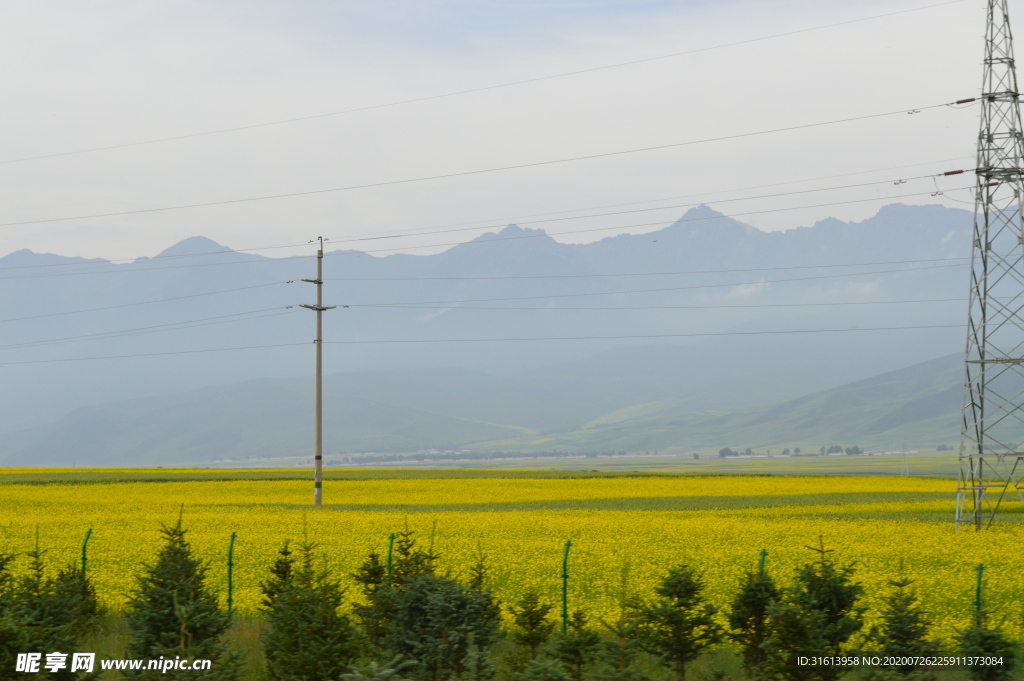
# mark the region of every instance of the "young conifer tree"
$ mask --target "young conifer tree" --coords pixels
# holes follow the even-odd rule
[[[468,637],[466,653],[460,664],[461,674],[453,674],[448,681],[494,681],[496,674],[495,667],[488,657],[485,650],[483,650],[476,644],[475,635],[471,632]]]
[[[419,577],[435,574],[434,563],[437,557],[431,550],[424,551],[418,548],[412,532],[408,530],[398,533],[394,548],[395,554],[390,566],[376,553],[371,553],[353,576],[354,580],[361,586],[365,603],[358,603],[353,606],[353,611],[368,644],[378,656],[395,655],[390,645],[392,629],[399,612],[403,592],[410,582]]]
[[[586,612],[581,609],[573,612],[569,619],[566,633],[556,634],[554,641],[554,655],[565,667],[572,681],[583,681],[585,675],[588,670],[597,660],[601,652],[602,642],[599,633],[588,626],[589,620]]]
[[[763,646],[766,656],[761,668],[765,677],[787,681],[835,681],[847,671],[848,667],[837,665],[798,665],[798,657],[841,657],[850,638],[862,628],[864,609],[857,606],[864,587],[853,581],[854,569],[850,566],[839,566],[827,557],[831,550],[826,550],[822,542],[819,548],[813,548],[820,556],[819,560],[805,565],[797,569],[795,586],[782,590],[779,600],[768,608],[768,637]]]
[[[17,654],[26,651],[19,639],[20,630],[14,617],[13,608],[15,579],[10,569],[10,565],[15,559],[14,554],[0,554],[0,670],[15,670]]]
[[[512,639],[525,650],[525,660],[532,660],[536,658],[539,650],[551,637],[557,625],[553,619],[549,618],[549,614],[553,608],[553,604],[541,601],[540,596],[537,592],[532,590],[524,593],[517,603],[509,608],[515,628],[512,633]]]
[[[732,603],[728,618],[730,630],[729,638],[741,645],[744,664],[749,673],[755,674],[765,660],[765,652],[762,645],[768,638],[768,608],[779,598],[779,591],[770,575],[764,570],[763,566],[757,570],[752,570],[745,573],[740,589]]]
[[[872,637],[878,648],[878,655],[885,657],[891,657],[909,661],[919,657],[928,657],[938,655],[940,650],[940,642],[928,638],[932,624],[927,614],[919,607],[919,600],[914,590],[910,588],[913,581],[903,576],[888,583],[893,589],[885,600],[885,606],[881,613],[882,623]],[[919,671],[922,665],[909,662],[893,669],[899,676],[908,676]]]
[[[705,601],[703,593],[705,586],[700,576],[690,566],[682,565],[670,570],[655,591],[660,598],[653,604],[644,604],[638,611],[638,642],[643,649],[663,659],[671,667],[679,681],[686,681],[687,665],[709,648],[722,640],[724,631],[716,621],[717,608]]]
[[[302,561],[297,567],[286,542],[279,553],[280,557],[271,568],[272,577],[262,584],[266,620],[269,626],[263,636],[268,676],[275,681],[302,681],[313,679],[320,681],[336,681],[341,679],[356,659],[360,646],[360,640],[350,618],[340,612],[343,602],[343,588],[326,570],[317,570],[312,559],[315,545],[307,542],[300,547]]]
[[[980,608],[973,617],[970,626],[957,632],[956,639],[958,645],[957,654],[969,658],[995,658],[999,660],[999,664],[975,664],[967,667],[967,677],[973,681],[1007,681],[1013,678],[1017,651],[1017,645],[997,626],[993,627],[990,622],[990,613]]]
[[[128,657],[150,660],[154,659],[211,660],[210,670],[144,670],[128,673],[129,678],[175,681],[229,681],[238,678],[240,659],[226,649],[223,638],[230,624],[230,614],[219,607],[218,597],[205,587],[207,566],[193,556],[180,515],[177,524],[162,527],[163,543],[155,563],[146,567],[137,580],[137,587],[129,600],[126,618],[130,634]]]
[[[423,681],[443,681],[449,678],[463,679],[467,671],[466,663],[472,661],[471,647],[483,652],[487,649],[497,633],[500,621],[500,608],[488,590],[469,588],[452,578],[429,574],[412,579],[401,592],[396,616],[390,631],[390,647],[397,653],[418,663],[415,675]],[[486,672],[486,665],[477,664],[474,673]]]
[[[604,643],[608,667],[593,674],[598,681],[640,681],[645,677],[630,667],[638,649],[637,633],[640,623],[638,615],[643,605],[642,599],[630,587],[630,566],[628,562],[622,566],[618,602],[618,617],[611,621],[599,617],[598,620],[613,639]]]
[[[66,681],[82,678],[85,674],[79,671],[72,672],[70,660],[73,652],[80,652],[83,638],[95,624],[100,610],[93,587],[80,571],[71,567],[61,570],[56,578],[48,577],[45,573],[43,558],[45,550],[40,549],[37,536],[36,548],[26,554],[30,560],[28,573],[17,579],[12,577],[7,567],[14,556],[0,556],[0,663],[11,663],[6,667],[0,667],[0,679],[5,678],[5,672],[13,672],[17,654],[28,652],[45,653],[58,652],[65,655],[62,668],[51,670],[42,669],[43,659],[38,677]]]
[[[0,553],[0,679],[7,675],[13,676],[18,653],[30,651],[24,626],[19,621],[15,613],[17,597],[16,581],[10,567],[16,556],[10,553]]]

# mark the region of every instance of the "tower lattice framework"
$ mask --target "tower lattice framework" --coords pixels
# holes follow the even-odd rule
[[[1024,498],[1024,302],[1024,215],[1021,204],[1024,191],[1024,143],[1007,0],[989,0],[976,172],[976,185],[960,460],[956,516],[957,527],[983,528],[994,520],[1002,502]]]

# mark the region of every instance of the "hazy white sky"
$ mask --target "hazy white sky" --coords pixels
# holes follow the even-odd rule
[[[53,1],[11,0],[0,4],[1,161],[267,122],[472,88],[712,46],[932,4],[942,0],[644,2],[386,1]],[[290,124],[86,154],[0,164],[0,224],[365,184],[643,147],[934,105],[978,94],[986,3],[965,0],[938,7],[765,41],[519,86]],[[703,202],[763,229],[787,229],[830,216],[856,220],[872,215],[886,200],[813,207],[805,206],[879,198],[970,207],[966,190],[935,197],[932,180],[893,185],[892,180],[972,166],[978,109],[937,109],[827,127],[542,167],[210,208],[0,227],[0,255],[22,248],[72,255],[123,257],[154,254],[181,239],[200,234],[237,248],[304,241],[321,233],[342,244],[346,238],[460,223],[496,226],[526,215],[683,196],[690,198],[651,204],[682,207],[610,218],[531,224],[555,233],[601,226],[612,230],[559,236],[563,241],[588,241],[622,231],[649,231],[674,220],[692,203]],[[354,244],[361,248],[434,246],[470,237],[471,233]],[[725,199],[875,181],[868,187],[729,202]],[[865,174],[765,189],[743,188],[861,172]],[[941,189],[964,187],[973,180],[968,176],[940,181]],[[1017,26],[1024,26],[1024,1],[1010,2]]]

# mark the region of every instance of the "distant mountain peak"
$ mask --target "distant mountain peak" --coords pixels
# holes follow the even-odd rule
[[[474,239],[475,241],[501,239],[519,238],[529,236],[535,236],[540,237],[547,236],[545,230],[539,229],[523,228],[515,224],[509,224],[497,233],[488,232]]]
[[[715,239],[730,238],[734,235],[751,234],[760,231],[755,228],[740,222],[704,204],[700,205],[690,209],[671,225],[660,231],[667,236],[673,235],[689,239],[710,237]]]
[[[185,255],[209,252],[231,250],[227,247],[220,244],[206,237],[200,236],[195,236],[183,240],[177,243],[158,254],[158,257],[178,255]]]
[[[37,252],[24,248],[12,252],[0,258],[0,262],[6,267],[30,266],[90,262],[108,262],[100,258],[85,258],[77,256],[63,256],[47,252]]]
[[[683,219],[702,219],[720,217],[727,217],[726,215],[715,210],[705,204],[701,204],[698,206],[690,209],[683,214]]]

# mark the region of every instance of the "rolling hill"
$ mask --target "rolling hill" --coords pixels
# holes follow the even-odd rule
[[[636,403],[630,391],[616,392],[612,381],[602,387],[594,376],[579,376],[580,383],[566,380],[579,365],[553,367],[545,384],[534,372],[510,378],[463,370],[406,370],[337,374],[325,379],[325,453],[328,457],[363,452],[406,452],[427,449],[469,448],[478,451],[645,451],[684,452],[696,449],[783,447],[806,443],[893,447],[909,444],[956,442],[962,384],[962,356],[950,355],[842,386],[775,403],[709,410],[703,395]],[[0,435],[0,465],[162,465],[284,457],[307,458],[312,449],[312,387],[309,379],[263,379],[172,395],[109,403],[75,411],[52,424]]]

